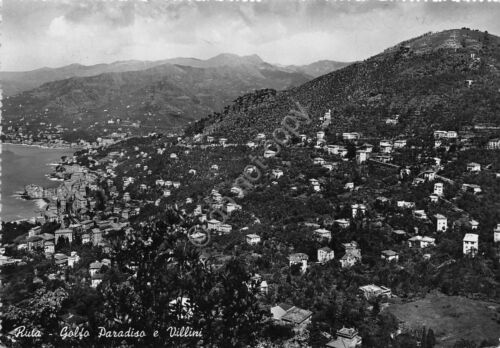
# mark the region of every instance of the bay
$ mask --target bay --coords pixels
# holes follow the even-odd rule
[[[75,149],[47,149],[34,146],[30,146],[13,144],[1,144],[2,149],[1,154],[1,203],[0,216],[2,221],[10,221],[15,220],[28,219],[36,215],[35,211],[37,208],[34,201],[27,201],[15,197],[16,193],[20,191],[24,191],[24,185],[33,184],[41,185],[45,187],[53,187],[59,185],[59,182],[51,181],[44,175],[52,172],[54,168],[48,164],[59,162],[62,156],[70,156],[74,153]]]

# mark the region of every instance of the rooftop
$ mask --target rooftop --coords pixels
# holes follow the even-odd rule
[[[292,307],[291,309],[287,311],[285,315],[281,318],[284,321],[290,322],[294,324],[300,324],[306,320],[311,317],[312,313],[311,311],[306,310],[295,307]]]
[[[345,337],[348,338],[352,338],[358,334],[358,332],[356,329],[352,328],[347,328],[343,327],[343,328],[337,331],[337,336]]]
[[[468,233],[464,235],[463,241],[474,242],[478,242],[478,234]]]
[[[294,261],[308,260],[309,258],[309,256],[307,254],[303,253],[295,253],[290,255],[289,256],[289,260]]]
[[[103,266],[102,265],[100,262],[96,261],[97,262],[92,262],[89,267],[91,268],[89,269],[99,269]]]
[[[281,303],[277,305],[283,309],[283,310],[287,311],[294,307],[295,306],[285,303]]]
[[[387,256],[394,256],[398,255],[397,252],[396,252],[392,250],[383,250],[382,253],[383,254]]]

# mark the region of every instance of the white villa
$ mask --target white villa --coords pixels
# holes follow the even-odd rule
[[[261,242],[261,239],[259,235],[255,234],[249,234],[247,235],[246,236],[246,240],[247,244],[252,245],[253,245],[257,244]]]
[[[471,233],[466,233],[463,239],[463,254],[465,255],[469,255],[473,257],[477,254],[478,250],[478,240],[479,236],[480,235]]]

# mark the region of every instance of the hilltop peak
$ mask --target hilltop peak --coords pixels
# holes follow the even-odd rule
[[[425,53],[441,49],[466,49],[474,51],[478,51],[483,48],[486,41],[498,43],[500,43],[500,38],[487,32],[483,32],[478,30],[472,30],[468,28],[462,28],[460,29],[452,29],[439,32],[429,32],[422,35],[402,42],[384,51],[384,53],[388,53],[400,50],[402,48],[406,48],[411,50],[415,53]]]

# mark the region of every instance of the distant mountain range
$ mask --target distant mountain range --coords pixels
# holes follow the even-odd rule
[[[305,133],[320,128],[320,117],[331,108],[332,120],[326,129],[327,134],[352,131],[362,132],[366,135],[391,136],[429,132],[437,128],[456,130],[479,123],[489,123],[500,124],[500,38],[487,33],[463,28],[435,33],[429,33],[394,46],[377,55],[284,91],[267,90],[248,94],[239,98],[221,113],[202,120],[190,127],[190,131],[210,133],[223,136],[231,140],[240,141],[253,138],[258,133],[271,133],[298,102],[306,108],[314,121],[313,126],[302,126],[301,131]],[[398,124],[389,126],[385,123],[385,119],[399,114]]]
[[[44,83],[66,79],[74,77],[87,77],[99,75],[105,73],[115,73],[131,71],[141,71],[165,64],[180,65],[199,68],[211,68],[227,66],[233,67],[242,66],[259,66],[265,68],[278,70],[291,73],[295,72],[304,74],[314,78],[324,74],[341,68],[351,63],[323,60],[308,65],[298,66],[287,66],[281,67],[265,63],[258,55],[244,56],[240,56],[232,54],[221,54],[212,58],[205,60],[194,58],[175,58],[156,61],[143,61],[135,60],[119,61],[108,64],[100,64],[88,66],[77,64],[73,64],[58,68],[42,68],[30,71],[14,72],[0,72],[0,80],[2,84],[3,92],[3,96],[10,96],[39,87]]]
[[[11,123],[21,119],[33,127],[40,124],[58,124],[64,127],[73,129],[93,127],[117,119],[140,123],[144,126],[157,127],[163,130],[181,127],[190,121],[194,121],[215,111],[221,111],[223,107],[239,96],[259,89],[268,88],[281,90],[300,85],[310,80],[322,70],[327,71],[337,68],[347,63],[328,62],[324,61],[306,66],[280,67],[265,62],[256,55],[242,57],[231,54],[222,54],[207,60],[191,58],[177,58],[154,62],[131,61],[85,66],[76,64],[54,69],[45,68],[27,72],[4,72],[0,74],[4,89],[3,120]]]
[[[303,67],[281,67],[264,62],[257,56],[240,56],[224,54],[205,60],[182,58],[159,62],[120,62],[102,66],[87,67],[75,66],[74,71],[108,71],[95,76],[75,77],[46,83],[36,88],[4,99],[3,112],[4,123],[23,125],[29,123],[34,130],[41,124],[59,124],[69,129],[93,129],[98,133],[112,120],[118,119],[141,124],[142,127],[162,131],[181,128],[191,121],[188,131],[218,134],[233,140],[250,139],[260,132],[269,133],[278,127],[281,121],[298,101],[306,108],[316,123],[301,130],[307,132],[319,128],[319,119],[327,110],[332,109],[332,122],[324,130],[331,134],[347,131],[358,131],[367,135],[390,136],[428,131],[437,127],[454,130],[480,123],[500,124],[500,38],[488,33],[463,28],[435,33],[428,33],[401,43],[362,62],[357,62],[315,78],[311,75],[340,67],[343,63],[319,62]],[[384,120],[399,114],[397,125],[387,125]]]

